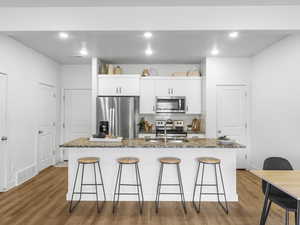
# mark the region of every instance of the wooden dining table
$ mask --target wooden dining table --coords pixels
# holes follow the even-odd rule
[[[283,192],[287,194],[293,198],[297,201],[296,220],[296,225],[300,225],[300,170],[251,170],[250,172],[252,173],[263,180],[267,183],[264,202],[260,221],[260,225],[264,225],[266,220],[265,216],[269,197],[270,190],[271,186],[273,186],[277,188]]]

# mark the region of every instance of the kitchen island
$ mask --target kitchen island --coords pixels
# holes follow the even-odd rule
[[[136,157],[140,159],[139,165],[145,200],[150,201],[155,201],[156,188],[159,171],[159,163],[158,159],[162,157],[177,157],[182,160],[180,164],[181,171],[185,196],[187,201],[191,201],[193,193],[197,164],[196,158],[201,157],[215,157],[220,159],[224,179],[227,198],[228,201],[238,201],[236,189],[236,151],[245,147],[239,144],[225,145],[218,144],[216,139],[189,139],[185,142],[181,143],[150,142],[143,139],[136,139],[124,140],[121,142],[92,142],[85,138],[80,138],[59,146],[68,152],[69,157],[68,166],[68,187],[67,200],[70,200],[77,167],[77,160],[82,157],[99,157],[106,191],[107,200],[111,202],[113,195],[114,187],[116,179],[118,166],[117,159],[123,157]],[[163,182],[168,183],[177,183],[176,169],[173,165],[165,166],[164,173]],[[124,170],[122,176],[122,182],[127,183],[135,183],[135,174],[134,167],[128,165]],[[206,183],[214,183],[215,179],[213,171],[213,166],[208,165],[205,169],[205,173],[204,178]],[[84,180],[85,183],[93,182],[93,175],[92,166],[86,166]],[[179,196],[162,196],[161,201],[175,201],[180,200]],[[204,201],[216,201],[218,197],[206,195],[201,199]],[[95,195],[83,195],[81,200],[95,200]],[[128,200],[133,201],[137,200],[135,196],[122,196],[120,200]],[[214,187],[205,187],[202,192],[215,192]],[[178,187],[165,187],[167,191],[176,191]],[[132,187],[124,187],[124,192],[130,192]],[[92,187],[86,186],[84,191],[93,191]],[[80,180],[77,187],[75,188],[79,188]]]

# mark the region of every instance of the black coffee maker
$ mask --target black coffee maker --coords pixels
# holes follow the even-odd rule
[[[109,121],[100,121],[99,124],[99,135],[100,137],[104,137],[109,134]]]

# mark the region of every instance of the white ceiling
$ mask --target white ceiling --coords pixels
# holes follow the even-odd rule
[[[41,7],[56,6],[60,7],[77,6],[113,6],[184,6],[201,6],[206,5],[213,6],[246,5],[298,5],[300,4],[299,0],[0,0],[0,6],[25,7]]]
[[[238,39],[233,40],[229,39],[227,31],[159,31],[153,32],[153,36],[151,40],[146,40],[143,36],[143,32],[131,31],[120,31],[70,32],[70,38],[67,40],[60,40],[56,32],[31,32],[10,32],[9,35],[15,39],[36,50],[62,64],[82,64],[90,62],[90,58],[77,57],[82,42],[86,42],[90,55],[88,56],[97,56],[105,61],[115,63],[198,63],[202,57],[209,56],[212,48],[216,46],[220,52],[219,57],[246,57],[255,55],[267,47],[280,40],[290,34],[286,31],[241,31]],[[144,50],[150,45],[154,53],[152,56],[145,56]]]

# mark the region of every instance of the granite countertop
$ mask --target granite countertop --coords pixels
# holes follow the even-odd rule
[[[216,139],[198,138],[194,138],[190,139],[186,142],[180,143],[169,143],[165,144],[164,142],[157,142],[155,143],[146,141],[143,139],[125,139],[121,142],[95,142],[91,141],[87,138],[79,138],[59,146],[66,148],[245,148],[245,146],[236,143],[231,145],[222,145],[218,144]]]

